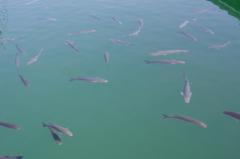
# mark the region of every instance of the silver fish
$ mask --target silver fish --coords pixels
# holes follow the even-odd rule
[[[30,65],[36,62],[37,62],[43,51],[43,48],[41,49],[40,50],[38,53],[28,60],[27,65]]]
[[[78,32],[72,33],[68,33],[69,36],[76,35],[86,34],[95,33],[96,31],[96,29],[89,29],[87,30],[82,30]]]
[[[182,91],[181,94],[183,96],[185,103],[190,103],[191,98],[192,94],[191,89],[190,82],[186,76],[184,86]]]
[[[6,122],[0,121],[0,126],[2,126],[8,128],[19,130],[20,130],[20,126],[19,128],[17,125]]]
[[[240,120],[240,112],[226,111],[223,112],[224,114],[236,119]]]
[[[178,115],[170,115],[162,114],[163,118],[163,119],[167,119],[170,118],[180,120],[191,123],[198,126],[202,128],[207,128],[207,124],[206,124],[199,120],[195,119],[191,118],[193,117]]]
[[[182,31],[178,32],[182,34],[186,37],[187,37],[193,41],[195,41],[195,42],[199,40],[196,38],[196,37],[189,33]]]
[[[59,132],[65,135],[72,137],[73,135],[73,133],[67,128],[63,127],[59,125],[54,124],[50,124],[42,123],[43,127],[47,127],[57,132]]]
[[[155,56],[162,56],[174,54],[184,53],[188,53],[190,51],[186,50],[162,50],[152,53],[150,53],[150,55]]]
[[[191,21],[186,20],[180,24],[179,27],[181,29],[187,26],[190,22]]]
[[[127,47],[130,43],[129,42],[118,39],[110,39],[110,41],[114,44],[127,45]]]
[[[23,83],[25,87],[29,87],[30,85],[30,81],[27,80],[20,74],[18,75],[22,83]]]
[[[67,45],[75,51],[79,53],[80,53],[79,49],[74,46],[74,42],[70,41],[71,40],[66,40],[65,43],[65,45]]]
[[[217,49],[221,49],[227,46],[232,42],[228,41],[222,44],[215,44],[208,47],[210,48]]]
[[[104,54],[104,59],[106,64],[109,63],[110,57],[109,51],[108,53],[107,50]]]
[[[142,29],[144,24],[143,19],[138,19],[138,29],[137,27],[136,31],[133,32],[128,35],[128,36],[132,37],[130,36],[136,36],[140,33]]]
[[[106,83],[108,83],[108,80],[98,77],[83,77],[79,76],[81,77],[75,77],[70,79],[70,81],[77,81],[75,80],[85,81],[91,83],[103,83],[101,84]]]
[[[161,60],[145,60],[143,61],[147,64],[186,64],[186,62],[181,60],[169,59],[165,59]]]
[[[0,159],[22,159],[24,157],[22,156],[0,156]]]
[[[123,23],[115,17],[111,17],[113,18],[111,19],[120,25]]]

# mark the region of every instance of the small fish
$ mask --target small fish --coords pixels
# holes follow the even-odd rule
[[[30,5],[35,3],[39,1],[40,0],[31,0],[33,1],[30,1],[24,4],[29,5]]]
[[[182,34],[186,37],[187,37],[193,41],[195,41],[195,42],[199,40],[196,38],[196,37],[189,33],[182,31],[178,32]]]
[[[18,53],[23,54],[25,53],[25,49],[24,51],[21,47],[18,46],[20,45],[15,44],[16,50],[17,48]]]
[[[169,59],[166,59],[162,60],[145,60],[143,61],[147,64],[186,64],[186,62],[181,60]]]
[[[15,58],[15,64],[18,69],[20,66],[20,57],[19,53],[16,53]]]
[[[185,77],[185,81],[183,89],[181,93],[182,97],[183,96],[185,103],[190,103],[191,98],[192,94],[191,89],[190,82],[187,77]]]
[[[71,78],[70,81],[77,81],[75,80],[85,81],[91,83],[103,83],[101,84],[106,83],[108,83],[108,80],[98,77],[73,77],[75,78]]]
[[[138,29],[137,27],[136,31],[133,32],[128,35],[128,36],[132,37],[130,36],[136,36],[141,32],[141,28],[142,29],[144,24],[143,19],[138,19]]]
[[[57,19],[52,17],[48,17],[47,20],[48,21],[52,22],[56,22],[57,20]]]
[[[209,46],[209,48],[216,49],[220,49],[224,48],[230,44],[232,42],[228,41],[222,44],[216,44]]]
[[[61,145],[62,145],[62,142],[60,136],[55,132],[54,131],[52,128],[49,128],[51,134],[53,138],[56,143],[56,144]]]
[[[86,30],[82,30],[78,32],[72,33],[68,33],[69,36],[75,35],[88,34],[96,32],[96,29],[90,29]]]
[[[122,22],[115,17],[111,17],[113,18],[111,19],[120,25],[122,25]]]
[[[23,76],[19,74],[20,75],[18,75],[21,81],[24,85],[26,87],[30,86],[30,81],[29,81],[25,79],[24,78]]]
[[[70,41],[71,40],[66,40],[65,43],[65,45],[67,45],[75,51],[79,53],[80,53],[79,49],[74,46],[74,42]]]
[[[57,132],[59,132],[65,135],[72,137],[73,135],[73,133],[67,128],[63,127],[59,125],[54,124],[50,124],[42,123],[43,127],[47,127]]]
[[[205,32],[210,34],[213,35],[216,33],[211,29],[206,27],[203,27],[203,28]]]
[[[152,53],[150,53],[150,55],[155,56],[164,56],[174,54],[184,53],[188,53],[190,51],[186,50],[162,50]]]
[[[0,156],[0,159],[22,159],[24,157],[22,156]]]
[[[181,29],[187,26],[190,22],[191,21],[186,20],[180,24],[179,27]]]
[[[110,39],[110,40],[113,44],[126,45],[128,46],[130,43],[129,42],[118,39]]]
[[[110,57],[109,51],[108,53],[107,50],[104,54],[104,59],[106,64],[109,63]]]
[[[5,122],[1,121],[0,122],[0,126],[2,126],[8,128],[19,130],[20,130],[20,126],[19,128],[17,125]]]
[[[95,15],[89,15],[92,19],[97,20],[101,20],[101,18]]]
[[[38,53],[28,60],[27,65],[30,65],[36,62],[37,62],[43,51],[43,48],[41,49],[40,50]]]
[[[236,119],[240,120],[240,112],[224,111],[223,113],[226,115],[227,115],[235,119]]]
[[[168,115],[162,114],[163,118],[164,119],[166,119],[170,118],[180,120],[191,123],[198,126],[202,128],[207,128],[207,124],[206,124],[199,120],[195,119],[191,118],[193,117],[178,115]]]

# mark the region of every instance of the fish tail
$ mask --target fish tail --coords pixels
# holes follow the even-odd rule
[[[162,114],[162,119],[165,119],[169,117],[168,115],[164,114]]]
[[[43,122],[42,121],[42,126],[45,127],[47,127],[47,124]]]

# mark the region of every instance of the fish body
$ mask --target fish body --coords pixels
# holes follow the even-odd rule
[[[65,135],[72,137],[73,135],[73,133],[67,128],[63,127],[59,125],[54,124],[50,124],[42,123],[43,125],[43,127],[47,127],[57,132],[59,132]]]
[[[68,33],[69,36],[74,35],[88,34],[96,32],[96,29],[90,29],[86,30],[82,30],[78,32],[72,33]]]
[[[62,142],[60,136],[53,130],[55,129],[49,128],[50,132],[52,136],[52,137],[56,143],[56,144],[61,145],[62,145]]]
[[[140,33],[142,29],[144,24],[143,19],[138,19],[137,23],[138,21],[138,29],[137,27],[136,31],[133,32],[128,35],[128,36],[132,37],[130,36],[136,36]]]
[[[110,59],[110,55],[109,52],[106,51],[104,54],[104,60],[106,64],[108,64]]]
[[[101,20],[101,18],[95,15],[89,15],[92,19],[97,20]]]
[[[22,159],[24,157],[22,156],[0,156],[0,159]]]
[[[70,41],[71,40],[66,40],[65,43],[65,45],[67,45],[75,51],[79,53],[80,53],[79,49],[75,47],[74,42]]]
[[[191,123],[198,126],[202,128],[207,128],[207,124],[206,124],[203,122],[199,120],[195,119],[191,118],[193,117],[178,115],[167,115],[163,114],[163,119],[167,119],[170,118],[179,120]]]
[[[30,86],[30,81],[27,80],[20,74],[18,75],[21,81],[24,85],[26,87]]]
[[[163,56],[175,54],[186,53],[190,52],[187,50],[162,50],[152,53],[150,53],[150,55],[155,56]]]
[[[20,130],[20,126],[19,128],[17,125],[6,122],[0,121],[0,126],[2,126],[8,128],[19,130]]]
[[[186,64],[186,62],[181,60],[169,59],[166,59],[162,60],[145,60],[144,62],[147,64]]]
[[[228,41],[222,44],[217,44],[209,46],[209,48],[217,49],[221,49],[226,47],[227,46],[232,42]]]
[[[195,41],[195,42],[199,40],[197,38],[191,34],[184,31],[180,31],[180,33],[184,35],[186,37],[187,37],[193,41]]]
[[[111,17],[113,18],[111,19],[120,25],[122,25],[122,22],[115,17]]]
[[[43,51],[43,49],[40,49],[40,51],[38,53],[28,60],[27,65],[30,65],[36,62],[37,62]]]
[[[235,119],[236,119],[240,120],[240,112],[224,111],[223,113],[226,115],[227,115]]]
[[[108,80],[98,77],[74,77],[76,78],[71,78],[70,81],[80,80],[81,81],[85,81],[91,83],[100,83],[105,84],[103,83],[108,83]]]
[[[185,79],[184,86],[182,91],[181,94],[183,96],[185,104],[186,103],[190,103],[191,98],[192,94],[191,89],[190,82],[186,77]]]
[[[190,22],[191,21],[186,20],[180,24],[179,27],[181,29],[187,26]]]

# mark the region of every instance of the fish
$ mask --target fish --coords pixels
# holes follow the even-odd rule
[[[0,156],[0,159],[22,159],[24,157],[22,156]]]
[[[206,27],[203,27],[203,28],[205,32],[210,34],[213,35],[216,33],[211,29]]]
[[[47,127],[57,132],[59,132],[67,136],[72,137],[73,135],[73,133],[67,128],[63,127],[59,125],[53,124],[47,124],[43,122],[43,124],[42,122],[43,127]]]
[[[150,53],[150,55],[155,56],[163,56],[175,54],[183,53],[187,53],[190,51],[186,50],[162,50],[152,53]]]
[[[74,46],[74,42],[70,41],[71,40],[66,40],[65,43],[65,45],[67,45],[75,51],[79,53],[80,53],[79,49]]]
[[[30,85],[30,81],[27,80],[20,74],[18,75],[22,83],[23,83],[25,87],[29,87]]]
[[[235,119],[236,119],[240,120],[240,112],[226,111],[222,112],[226,115],[227,115]]]
[[[39,1],[40,0],[34,0],[30,1],[24,4],[26,5],[30,5],[35,3]]]
[[[15,58],[15,64],[18,69],[20,66],[20,57],[19,53],[16,53]]]
[[[56,144],[61,145],[62,145],[62,142],[60,136],[51,128],[49,128],[51,134],[53,138],[56,143]]]
[[[130,43],[129,42],[118,39],[110,39],[110,40],[113,44],[126,45],[128,46]]]
[[[191,118],[193,117],[178,115],[170,115],[162,114],[163,118],[163,119],[167,119],[170,118],[179,120],[191,123],[198,126],[202,128],[207,128],[207,124],[206,124],[203,122],[199,120],[195,119]]]
[[[6,122],[2,121],[0,121],[0,126],[1,126],[12,129],[20,130],[20,126],[19,128],[17,125]]]
[[[186,64],[186,62],[181,60],[169,59],[165,59],[161,60],[145,60],[143,61],[147,64]]]
[[[128,36],[132,37],[130,36],[136,36],[140,33],[142,29],[144,24],[143,19],[138,19],[137,23],[138,21],[138,29],[137,27],[136,31],[133,32],[128,35]]]
[[[92,19],[97,20],[101,20],[101,18],[95,15],[89,15]]]
[[[195,42],[199,40],[194,36],[191,34],[184,31],[180,31],[179,33],[180,33],[186,37],[187,37],[193,41],[195,41]]]
[[[42,53],[44,49],[42,49],[44,48],[40,49],[40,51],[35,55],[28,60],[27,65],[30,65],[38,61],[38,60]]]
[[[120,25],[122,25],[122,22],[115,17],[111,17],[113,18],[111,19]]]
[[[79,77],[75,77],[70,79],[70,81],[77,81],[75,80],[85,81],[91,83],[100,83],[105,84],[103,83],[108,83],[108,80],[104,79],[100,77],[85,77],[81,76]]]
[[[192,94],[191,89],[190,82],[186,76],[185,79],[185,80],[183,89],[181,93],[182,97],[183,95],[184,101],[184,102],[188,104],[189,103],[190,103],[191,98]]]
[[[24,49],[18,46],[20,45],[16,44],[15,43],[15,47],[18,52],[18,53],[23,54],[25,53],[25,50],[22,50]]]
[[[180,24],[179,27],[181,29],[187,26],[190,22],[189,20],[186,20]]]
[[[104,54],[104,59],[106,64],[109,63],[110,57],[109,51],[108,53],[107,50]]]
[[[96,32],[96,29],[89,29],[87,30],[82,30],[78,32],[72,33],[68,33],[69,36],[75,35],[86,34],[92,33]]]
[[[232,42],[228,41],[222,44],[216,44],[209,46],[209,48],[216,49],[220,49],[224,48],[230,44]]]
[[[49,17],[45,20],[52,22],[56,22],[57,20],[58,19],[51,17]]]

